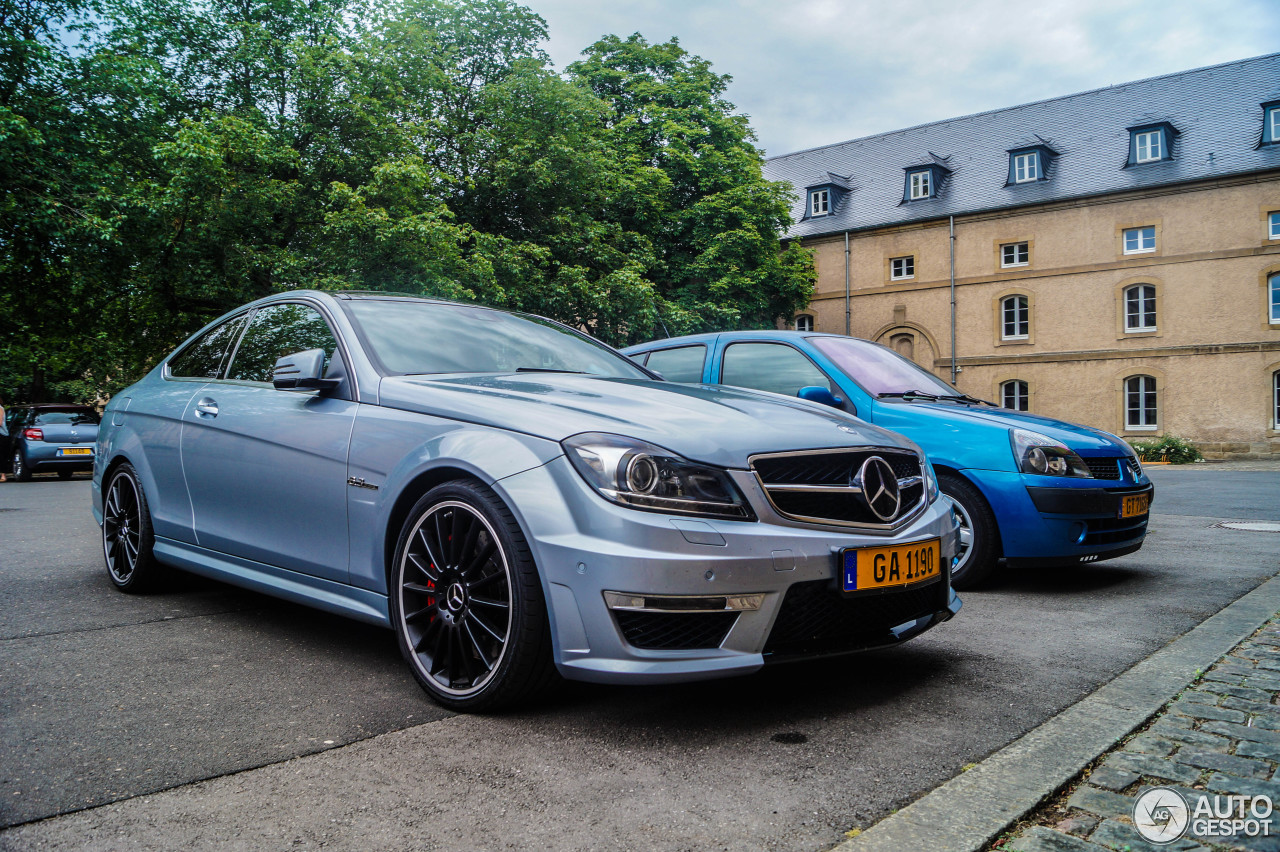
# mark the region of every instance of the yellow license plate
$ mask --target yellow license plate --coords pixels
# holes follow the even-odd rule
[[[1148,513],[1150,502],[1150,493],[1144,493],[1135,495],[1123,496],[1118,517],[1122,519],[1136,517],[1143,515]]]
[[[73,455],[92,455],[93,451],[91,448],[64,448],[60,451],[62,456]]]
[[[911,585],[940,577],[940,542],[938,538],[908,544],[883,547],[846,549],[843,553],[843,589],[849,592]]]

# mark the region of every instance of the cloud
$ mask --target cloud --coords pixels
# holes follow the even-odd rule
[[[762,146],[772,155],[944,119],[1271,52],[1280,44],[1280,6],[1270,0],[1165,0],[1043,0],[1037,3],[973,0],[960,3],[937,0],[793,0],[525,0],[549,23],[551,38],[546,48],[561,69],[601,35],[640,32],[652,42],[676,36],[685,48],[710,60],[718,72],[734,76],[728,97],[751,118]]]

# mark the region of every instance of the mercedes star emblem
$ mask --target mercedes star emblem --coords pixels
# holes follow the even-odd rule
[[[883,521],[890,521],[898,514],[900,507],[900,492],[897,478],[890,464],[878,456],[871,456],[864,461],[854,479],[853,485],[860,489],[862,498],[873,514]]]

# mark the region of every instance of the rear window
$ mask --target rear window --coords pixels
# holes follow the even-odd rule
[[[694,345],[655,351],[651,352],[647,364],[648,368],[659,373],[668,381],[684,383],[701,383],[706,352],[705,345]]]
[[[65,424],[76,425],[95,424],[99,423],[99,418],[96,412],[90,409],[70,409],[60,410],[43,410],[36,413],[33,426]]]

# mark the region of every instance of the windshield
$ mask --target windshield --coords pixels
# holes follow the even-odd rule
[[[375,358],[387,373],[405,375],[455,373],[568,372],[613,378],[648,379],[649,375],[629,360],[589,337],[544,319],[469,306],[401,300],[357,299],[344,303]]]
[[[940,396],[957,396],[959,391],[906,358],[886,347],[863,340],[838,337],[817,337],[810,339],[814,346],[829,358],[847,375],[873,396],[888,394],[901,394],[911,391]]]

